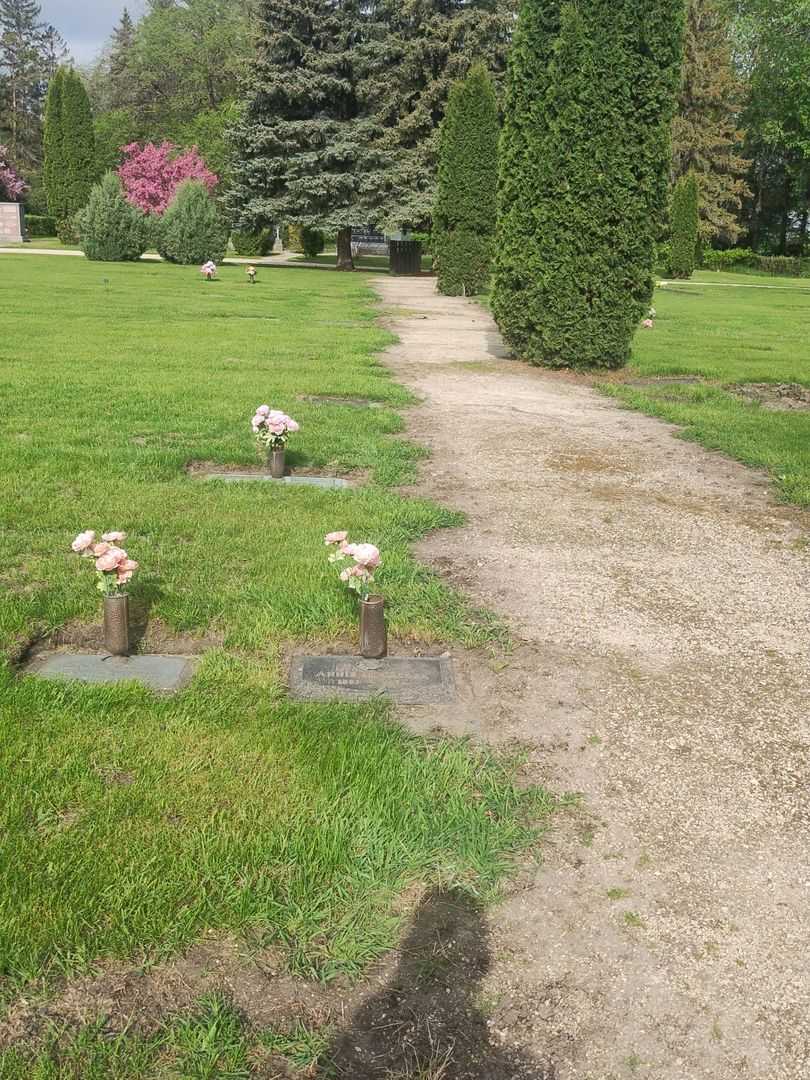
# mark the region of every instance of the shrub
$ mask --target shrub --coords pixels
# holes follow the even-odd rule
[[[489,284],[492,241],[496,216],[497,163],[499,129],[497,100],[491,78],[483,64],[475,64],[465,79],[452,85],[440,134],[437,194],[433,217],[434,252],[439,291],[448,295],[473,295],[483,292]]]
[[[168,261],[188,265],[201,264],[208,260],[220,262],[225,255],[229,237],[229,229],[215,199],[211,195],[203,181],[189,180],[181,184],[172,202],[158,223],[156,240],[160,255]]]
[[[87,205],[77,216],[81,246],[88,259],[100,261],[137,261],[148,247],[149,229],[146,217],[128,202],[124,195],[119,179],[115,173],[107,172],[99,184],[92,189]]]
[[[27,236],[37,238],[52,237],[56,235],[56,221],[51,217],[46,215],[30,214],[26,214],[25,220]]]
[[[304,252],[302,235],[303,231],[303,226],[296,224],[289,224],[284,226],[283,233],[284,244],[285,248],[291,251],[300,253]]]
[[[757,255],[755,261],[755,268],[765,273],[798,277],[802,275],[803,265],[801,258],[788,256],[769,256]]]
[[[717,271],[733,269],[737,267],[753,268],[758,257],[750,248],[735,248],[720,250],[706,248],[703,253],[703,265],[704,269]]]
[[[249,257],[267,256],[272,250],[275,238],[275,232],[271,227],[254,232],[234,231],[231,236],[231,240],[235,253],[240,256]]]
[[[301,231],[301,240],[303,251],[306,257],[313,258],[323,252],[325,245],[325,238],[323,232],[317,228],[304,227]]]
[[[499,207],[492,309],[507,342],[517,354],[538,365],[617,368],[628,361],[632,339],[652,300],[655,248],[665,210],[670,160],[669,129],[681,76],[684,0],[611,0],[579,0],[578,4],[523,0],[510,54],[499,165]]]
[[[697,179],[693,171],[677,179],[672,193],[670,217],[671,235],[669,268],[671,276],[677,279],[690,279],[696,267],[699,231],[698,190]]]

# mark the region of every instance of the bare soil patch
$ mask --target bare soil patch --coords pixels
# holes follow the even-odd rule
[[[727,387],[731,392],[751,403],[756,402],[764,408],[777,411],[785,411],[806,410],[810,409],[810,388],[793,383],[750,383],[738,386],[734,385]]]

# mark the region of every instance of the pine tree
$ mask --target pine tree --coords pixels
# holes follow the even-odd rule
[[[492,80],[482,63],[473,66],[466,78],[456,83],[451,89],[440,135],[437,197],[433,215],[433,239],[439,290],[448,295],[472,295],[484,291],[489,282],[492,241],[495,228],[499,124],[497,102]]]
[[[10,154],[17,161],[31,166],[37,162],[39,150],[43,72],[42,35],[44,28],[40,18],[41,10],[36,0],[0,0],[0,87],[2,94],[0,101],[0,141],[7,141]]]
[[[741,232],[738,216],[748,191],[745,176],[750,164],[738,151],[745,135],[738,128],[743,103],[743,89],[733,66],[729,19],[718,0],[688,0],[683,77],[677,113],[673,121],[673,178],[677,179],[693,171],[698,175],[701,241],[717,240],[732,244]]]
[[[70,68],[60,67],[51,81],[46,102],[44,143],[45,147],[44,181],[48,200],[49,213],[56,219],[59,227],[69,232],[71,219],[87,202],[95,177],[95,147],[93,123],[89,100],[80,76]]]
[[[360,12],[355,0],[265,0],[260,11],[261,34],[241,114],[232,132],[235,162],[227,202],[236,228],[253,231],[281,222],[338,231],[338,268],[352,269],[351,226],[363,222],[362,198],[370,157],[367,126],[362,118],[357,86],[355,46],[360,32]]]
[[[531,362],[554,367],[573,366],[619,367],[628,360],[632,337],[652,298],[655,245],[665,209],[671,150],[669,131],[679,84],[682,60],[683,0],[648,0],[641,8],[635,0],[580,0],[576,3],[524,0],[509,69],[500,175],[499,212],[493,308],[504,336],[515,352]]]
[[[113,31],[108,58],[108,75],[110,91],[110,106],[113,110],[130,108],[136,101],[138,94],[137,80],[132,68],[132,52],[135,42],[135,24],[125,6],[119,23]]]
[[[697,177],[693,171],[676,180],[672,194],[670,216],[671,239],[670,272],[673,277],[680,279],[690,279],[696,266],[699,237],[699,191]]]

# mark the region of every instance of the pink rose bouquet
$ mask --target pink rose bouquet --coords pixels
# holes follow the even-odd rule
[[[347,532],[333,532],[326,535],[325,545],[336,549],[329,555],[329,563],[340,567],[339,574],[340,580],[346,584],[364,600],[368,598],[371,587],[374,583],[374,571],[382,565],[379,549],[375,545],[368,543],[347,543]]]
[[[209,260],[201,266],[200,270],[207,280],[211,280],[215,277],[217,269],[216,264],[211,260]]]
[[[119,595],[125,592],[125,588],[139,567],[137,562],[130,559],[126,551],[118,546],[126,537],[125,532],[113,531],[104,533],[98,541],[94,530],[88,530],[80,533],[71,544],[72,550],[86,558],[94,558],[97,577],[97,589],[106,596]]]
[[[286,414],[280,411],[271,409],[266,405],[260,405],[256,410],[251,422],[253,432],[258,442],[267,449],[280,450],[285,448],[289,434],[295,433],[300,430],[298,423]]]

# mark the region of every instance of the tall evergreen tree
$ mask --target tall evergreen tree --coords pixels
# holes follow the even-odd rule
[[[669,269],[673,277],[680,279],[689,279],[694,271],[696,266],[699,235],[699,191],[697,177],[693,171],[676,180],[672,194],[670,215],[671,251]]]
[[[648,0],[641,8],[635,0],[524,0],[509,70],[500,176],[500,209],[493,308],[507,342],[525,360],[554,367],[573,366],[619,367],[628,361],[632,336],[652,297],[655,243],[665,211],[671,152],[670,127],[681,75],[684,0]]]
[[[16,161],[30,165],[36,162],[39,150],[43,70],[41,9],[36,0],[0,0],[0,88],[2,95],[0,102],[0,141],[7,141],[11,157]]]
[[[93,121],[88,97],[80,76],[70,68],[60,67],[51,81],[46,105],[44,142],[45,152],[44,180],[50,214],[65,228],[77,212],[86,204],[95,179],[96,169]]]
[[[260,13],[261,32],[243,106],[232,133],[234,164],[227,201],[235,228],[252,231],[280,222],[338,230],[338,268],[352,269],[351,226],[364,221],[363,200],[372,153],[358,95],[356,46],[360,35],[360,10],[356,0],[264,0]]]
[[[133,67],[133,50],[135,43],[135,25],[127,8],[125,6],[119,24],[114,28],[109,50],[108,68],[110,91],[110,105],[113,110],[129,108],[137,101],[138,93],[137,79]]]
[[[740,116],[744,103],[742,85],[733,67],[730,20],[719,0],[688,0],[684,58],[683,79],[677,112],[673,122],[673,180],[695,171],[698,179],[701,239],[705,242],[717,239],[725,243],[733,243],[740,234],[739,214],[748,190],[745,178],[750,162],[741,157],[740,148],[745,134],[739,130]]]
[[[483,292],[489,281],[492,241],[495,227],[499,125],[497,100],[492,80],[484,66],[477,63],[466,77],[451,88],[440,134],[437,196],[433,216],[433,239],[439,290],[448,295],[472,295]]]

